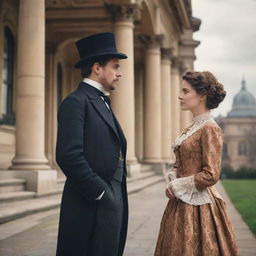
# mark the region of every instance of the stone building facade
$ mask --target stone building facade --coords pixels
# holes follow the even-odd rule
[[[225,118],[219,118],[218,122],[222,128],[224,133],[223,161],[223,166],[231,167],[236,170],[242,167],[247,167],[256,168],[256,100],[252,93],[247,90],[245,80],[243,79],[240,91],[236,95],[233,100],[233,104],[232,109]]]
[[[192,17],[191,0],[173,0],[52,0],[0,0],[0,151],[0,179],[15,178],[26,178],[27,189],[42,194],[53,189],[59,172],[54,158],[56,137],[56,113],[61,100],[74,90],[81,79],[79,70],[74,69],[74,64],[79,57],[74,42],[83,37],[94,33],[110,31],[115,33],[118,50],[127,54],[129,58],[121,62],[123,73],[119,88],[112,95],[113,109],[121,124],[128,140],[128,165],[129,175],[132,176],[141,171],[143,165],[151,165],[157,170],[172,162],[171,144],[182,128],[190,124],[191,118],[187,111],[181,113],[178,100],[181,77],[184,72],[192,69],[195,58],[194,50],[200,43],[193,39],[193,33],[199,29],[201,20]]]

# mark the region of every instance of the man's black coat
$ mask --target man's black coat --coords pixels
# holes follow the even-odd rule
[[[122,151],[124,158],[124,170],[126,175],[126,161],[125,163],[127,145],[125,137],[119,124],[116,119],[117,125],[114,125],[109,112],[97,89],[88,84],[81,82],[76,90],[67,97],[62,103],[58,112],[58,129],[56,153],[56,160],[61,169],[67,177],[62,197],[58,238],[57,255],[93,256],[86,254],[93,238],[94,226],[98,201],[94,200],[104,191],[108,191],[109,183],[117,167],[120,150]],[[122,255],[126,239],[128,218],[128,204],[127,199],[126,178],[122,184],[125,210],[120,242],[120,255]]]

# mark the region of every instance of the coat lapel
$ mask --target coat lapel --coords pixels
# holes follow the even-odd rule
[[[115,116],[114,112],[112,110],[113,116],[114,118],[117,126],[120,133],[120,137],[121,135],[124,142],[125,150],[126,148],[126,144],[127,144],[125,136],[119,123]]]
[[[101,98],[97,99],[90,100],[92,104],[96,110],[109,126],[113,129],[117,136],[118,137],[119,137],[114,123],[112,119],[108,109],[107,108],[107,107]]]
[[[95,88],[88,84],[82,82],[79,84],[79,88],[85,93],[86,93],[90,100],[92,104],[95,109],[106,123],[110,126],[118,138],[119,138],[118,133],[116,129],[115,125],[112,119],[108,109],[104,102],[100,97]]]

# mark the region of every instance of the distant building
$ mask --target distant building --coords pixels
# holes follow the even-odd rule
[[[254,96],[247,90],[245,81],[243,78],[240,91],[236,95],[233,100],[233,105],[231,111],[227,115],[227,117],[220,117],[218,121],[223,130],[224,134],[223,161],[223,166],[227,166],[231,167],[236,170],[241,167],[256,167],[256,100]]]

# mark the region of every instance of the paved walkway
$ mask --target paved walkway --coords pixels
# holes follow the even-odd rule
[[[228,213],[230,217],[234,227],[235,231],[236,234],[241,256],[256,256],[256,239],[255,237],[249,229],[248,227],[241,217],[229,198],[224,188],[220,182],[219,182],[216,187],[219,192],[223,197],[226,202]]]
[[[58,215],[58,209],[43,213],[40,213],[7,223],[0,226],[0,256],[55,256]],[[124,256],[153,256],[161,219],[167,200],[164,195],[164,183],[159,183],[129,196],[130,206],[130,217],[128,237]],[[229,212],[238,235],[238,240],[241,247],[241,256],[252,256],[256,255],[256,241],[249,230],[233,207],[226,195],[220,183],[217,188],[226,200]]]

